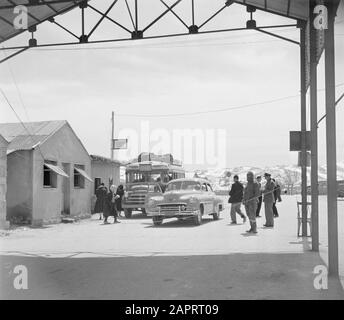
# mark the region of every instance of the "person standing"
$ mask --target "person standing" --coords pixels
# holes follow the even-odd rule
[[[239,182],[239,178],[236,174],[233,178],[234,183],[232,184],[231,189],[229,193],[230,198],[229,198],[228,202],[231,203],[231,209],[230,213],[231,217],[231,224],[237,224],[236,218],[236,214],[239,214],[242,219],[243,219],[243,223],[246,223],[246,219],[245,215],[241,212],[241,205],[243,198],[243,185]]]
[[[259,198],[258,199],[258,203],[256,213],[256,217],[261,217],[260,214],[261,207],[263,198],[262,196],[262,192],[261,187],[262,189],[261,182],[262,179],[260,175],[256,177],[256,180],[259,186],[260,194]]]
[[[116,191],[116,195],[120,196],[119,197],[116,201],[116,205],[117,213],[118,216],[121,216],[121,212],[123,211],[122,204],[122,199],[124,195],[124,189],[123,185],[119,185]]]
[[[274,191],[275,185],[273,181],[271,179],[271,174],[265,172],[264,177],[266,181],[265,187],[263,191],[264,198],[263,198],[265,210],[265,214],[266,222],[264,225],[266,227],[273,227],[274,225],[273,211],[274,195]]]
[[[102,220],[102,215],[104,211],[105,201],[106,201],[107,189],[104,184],[105,183],[101,183],[98,188],[97,188],[95,193],[96,197],[96,202],[95,204],[94,213],[99,213],[99,220]]]
[[[276,204],[277,201],[280,202],[282,201],[281,197],[281,193],[280,186],[276,180],[274,179],[271,180],[275,183],[274,194],[273,212],[274,217],[279,217],[279,215]]]
[[[252,233],[257,233],[256,215],[258,202],[259,197],[261,193],[259,183],[254,181],[254,175],[251,171],[247,173],[247,184],[245,187],[243,195],[243,203],[245,207],[246,213],[249,219],[250,225],[250,229],[245,232]]]
[[[106,198],[106,203],[104,213],[104,224],[109,224],[108,219],[109,216],[114,216],[114,223],[118,223],[119,222],[117,219],[117,212],[116,201],[119,197],[120,196],[116,195],[116,187],[115,185],[111,185],[110,190],[107,195]]]

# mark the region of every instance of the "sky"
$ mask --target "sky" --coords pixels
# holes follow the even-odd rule
[[[300,105],[299,46],[252,30],[240,31],[152,40],[134,41],[66,47],[55,47],[31,49],[0,65],[0,86],[23,121],[67,120],[91,154],[110,157],[111,121],[111,112],[115,111],[115,137],[128,138],[129,150],[115,152],[115,157],[121,159],[130,158],[142,151],[152,151],[160,153],[172,153],[190,168],[249,166],[267,166],[297,164],[297,153],[289,151],[289,131],[300,130]],[[243,6],[234,4],[222,12],[211,22],[205,26],[204,30],[244,27],[248,16]],[[344,11],[342,2],[335,29],[336,38],[336,80],[338,98],[344,91]],[[74,41],[72,37],[47,21],[39,26],[36,35],[38,43]],[[145,35],[184,32],[184,27],[171,13],[154,25]],[[148,0],[140,4],[139,25],[144,27],[166,8],[157,0]],[[127,37],[125,32],[105,19],[91,37],[95,40]],[[337,161],[344,161],[344,100],[337,106]],[[210,1],[202,0],[196,8],[195,20],[198,25],[222,6],[224,1]],[[294,24],[293,20],[257,11],[254,15],[258,26],[269,25]],[[77,9],[56,18],[57,21],[80,35],[80,13]],[[132,28],[124,0],[119,0],[109,15],[127,27]],[[318,67],[319,107],[319,117],[325,113],[324,88],[324,62],[322,57]],[[17,118],[4,99],[0,96],[0,122],[18,122]],[[325,125],[325,121],[319,125],[319,164],[326,164]],[[174,10],[190,25],[191,20],[188,0],[183,0]],[[273,32],[298,41],[299,30],[293,27],[275,29]],[[3,44],[7,46],[26,44],[30,35],[26,33]],[[99,20],[99,14],[89,11],[86,15],[87,31]],[[93,5],[104,12],[111,1],[92,0]],[[307,107],[309,127],[309,102]]]

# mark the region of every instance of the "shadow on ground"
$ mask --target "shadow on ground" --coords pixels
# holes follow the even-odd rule
[[[203,218],[202,220],[202,224],[200,225],[195,225],[194,221],[190,218],[183,220],[179,220],[176,218],[166,218],[168,219],[164,219],[163,223],[161,225],[157,226],[154,225],[153,222],[149,223],[143,223],[147,225],[145,228],[193,228],[193,227],[197,228],[201,228],[202,226],[214,221],[213,218]]]
[[[55,258],[4,256],[0,257],[2,283],[0,294],[0,299],[183,299],[344,299],[344,293],[338,278],[330,278],[328,284],[328,290],[316,290],[313,283],[315,276],[313,272],[315,266],[324,264],[317,253],[307,252],[308,253],[251,254],[210,255],[198,256],[176,256],[85,258]],[[17,275],[13,273],[13,268],[17,265],[25,265],[28,270],[28,290],[14,290],[13,281]]]

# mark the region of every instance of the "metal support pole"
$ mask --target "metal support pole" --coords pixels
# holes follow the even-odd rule
[[[302,236],[305,237],[307,236],[307,165],[306,134],[307,128],[306,93],[307,95],[306,82],[306,27],[305,23],[301,23],[300,32],[300,61],[301,71],[300,69],[301,77],[301,140],[301,179],[302,183],[301,190],[302,214]]]
[[[195,11],[194,0],[192,0],[192,25],[195,25]]]
[[[310,34],[310,111],[311,133],[311,200],[312,204],[311,209],[311,216],[312,226],[311,230],[312,240],[312,251],[319,251],[319,222],[318,213],[319,209],[318,196],[318,130],[317,117],[318,119],[317,110],[317,70],[316,41],[316,31],[313,25],[311,24],[309,30]],[[314,16],[313,12],[316,5],[316,0],[310,0],[310,21],[314,21]]]
[[[336,147],[336,119],[335,96],[335,62],[334,37],[335,1],[327,1],[328,15],[328,29],[325,30],[325,71],[326,107],[326,136],[327,170],[327,191],[328,221],[328,274],[334,276],[338,276],[339,272],[338,261],[338,228],[337,205],[337,180]]]
[[[114,111],[112,111],[112,116],[111,120],[112,126],[111,141],[111,147],[110,145],[111,151],[111,160],[114,160],[114,151],[113,147],[114,133]]]
[[[135,0],[135,30],[137,33],[138,29],[138,4],[137,0]]]
[[[82,20],[82,38],[85,34],[85,13],[84,8],[80,9],[82,10],[81,14],[82,18],[81,16]]]

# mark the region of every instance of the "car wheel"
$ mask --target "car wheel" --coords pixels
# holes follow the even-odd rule
[[[161,217],[154,216],[152,219],[153,220],[153,224],[156,226],[158,226],[162,224],[163,220]]]
[[[132,209],[128,208],[124,208],[124,213],[126,218],[128,218],[128,219],[132,217]]]
[[[194,217],[194,221],[195,225],[201,225],[202,223],[202,206],[199,211],[198,209],[197,215]]]

